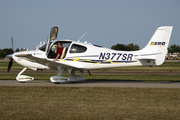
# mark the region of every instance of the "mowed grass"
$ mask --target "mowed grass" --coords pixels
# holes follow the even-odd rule
[[[110,71],[114,70],[115,71],[180,71],[180,62],[164,62],[163,64],[159,66],[155,66],[151,67],[147,66],[131,67],[123,67],[108,69],[101,69],[104,71]],[[7,61],[3,61],[1,62],[0,63],[0,70],[7,70],[7,69],[9,62]],[[15,62],[13,62],[13,66],[12,66],[11,70],[22,70],[24,67],[20,65]]]
[[[180,119],[180,89],[160,88],[122,88],[100,87],[90,88],[92,87],[78,87],[80,88],[72,87],[32,87],[34,86],[24,87],[0,86],[0,120],[11,119],[17,120],[26,119],[38,119],[42,120],[57,119],[87,119],[85,120],[92,119],[126,119],[124,120],[135,119]],[[84,77],[88,80],[125,80],[160,81],[180,81],[180,75],[114,75],[85,75]],[[110,69],[104,69],[104,71],[168,71],[180,71],[180,63],[176,62],[171,63],[164,63],[163,65],[155,67],[126,67]],[[56,75],[56,71],[55,74],[26,74],[30,76],[35,77],[35,80],[49,80],[50,77]],[[0,79],[11,80],[12,78],[14,81],[17,74],[0,74]],[[7,70],[8,62],[0,62],[0,70]],[[12,68],[14,70],[22,70],[23,67],[14,62]],[[68,77],[70,75],[65,73],[64,77]]]
[[[160,82],[164,81],[167,82],[180,81],[180,75],[91,75],[93,76],[87,75],[82,76],[86,78],[86,80],[101,80],[105,81],[109,80],[120,81],[125,81],[123,80],[128,81],[156,81]],[[55,75],[57,74],[26,74],[26,75],[34,77],[35,80],[50,80],[50,77]],[[17,75],[18,74],[0,74],[0,80],[15,80]],[[71,75],[69,74],[66,74],[64,75],[61,76],[67,77]],[[81,76],[80,73],[79,75]]]
[[[1,112],[0,119],[9,119],[19,120],[24,119],[37,119],[41,120],[58,119],[78,119],[76,120],[85,119],[110,119],[108,120],[117,119],[173,119],[180,119],[180,89],[172,89],[160,88],[156,89],[146,88],[118,88],[104,87],[86,88],[82,87],[78,88],[70,87],[14,87],[0,86],[0,114]]]
[[[101,75],[97,74],[99,75],[93,75],[91,76],[87,75],[83,76],[87,79],[85,80],[126,80],[151,81],[180,81],[180,75],[113,75],[109,74],[105,75]],[[104,71],[170,71],[168,72],[176,71],[180,71],[180,62],[165,62],[160,66],[156,66],[150,67],[146,66],[138,67],[125,67],[109,69],[104,69],[100,70],[103,72]],[[26,74],[35,78],[35,80],[49,80],[51,76],[57,75],[55,74],[58,72],[54,71],[54,74]],[[16,78],[17,74],[0,74],[0,80],[13,80]],[[19,70],[19,71],[23,69],[23,67],[18,64],[15,62],[14,61],[12,68],[12,70]],[[8,62],[6,61],[4,62],[0,62],[0,70],[7,70]],[[71,74],[63,74],[64,77],[67,77]],[[81,75],[80,73],[79,75]]]
[[[0,70],[7,70],[9,62],[7,61],[1,61],[0,64]],[[20,65],[14,61],[12,66],[11,69],[12,70],[22,70],[24,67]]]
[[[180,71],[180,62],[164,62],[162,65],[158,66],[148,67],[150,66],[145,66],[131,67],[122,67],[110,69],[104,69],[105,71],[108,70],[106,71],[110,70],[125,71]]]

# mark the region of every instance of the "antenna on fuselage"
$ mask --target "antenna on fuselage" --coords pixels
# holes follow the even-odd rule
[[[85,36],[87,32],[78,40],[79,43],[81,39]]]

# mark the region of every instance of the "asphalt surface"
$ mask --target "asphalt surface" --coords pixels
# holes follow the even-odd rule
[[[74,83],[68,82],[59,84],[55,84],[49,81],[42,80],[38,80],[30,81],[23,83],[21,83],[15,80],[0,80],[0,86],[49,86],[66,87],[113,87],[130,88],[180,88],[180,82],[147,82],[129,81],[80,81],[76,83]]]
[[[149,82],[131,81],[80,81],[76,83],[66,82],[67,83],[56,84],[52,83],[48,80],[38,80],[30,81],[25,83],[21,83],[15,80],[0,80],[0,86],[49,86],[68,87],[114,87],[129,88],[127,87],[134,88],[180,88],[180,82]],[[180,72],[178,71],[171,71],[173,72],[165,71],[97,71],[93,70],[92,72],[91,70],[91,74],[96,75],[100,74],[101,75],[105,74],[118,75],[158,75],[180,75]],[[48,70],[42,71],[38,71],[28,70],[23,73],[28,74],[55,74],[58,72],[56,71]],[[21,71],[19,70],[13,70],[9,72],[12,74],[17,74]],[[6,74],[8,75],[6,70],[0,70],[0,74]],[[88,74],[86,71],[85,74]]]

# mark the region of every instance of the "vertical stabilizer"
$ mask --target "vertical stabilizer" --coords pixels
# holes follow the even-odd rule
[[[164,62],[165,58],[166,53],[167,55],[167,50],[169,43],[173,27],[171,26],[162,26],[164,27],[159,27],[154,34],[147,45],[146,46],[146,47],[141,50],[141,53],[145,54],[149,57],[153,59],[155,59],[156,65],[160,65]]]

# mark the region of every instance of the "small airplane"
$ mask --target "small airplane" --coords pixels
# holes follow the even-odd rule
[[[66,40],[56,40],[58,32],[58,28],[59,27],[55,26],[51,29],[49,38],[47,44],[46,44],[37,50],[33,50],[27,51],[16,52],[11,55],[11,59],[9,63],[8,69],[8,73],[11,67],[14,59],[20,65],[24,66],[24,69],[17,75],[16,80],[22,82],[30,81],[34,80],[34,77],[27,76],[21,74],[28,68],[36,71],[39,70],[49,69],[52,70],[57,70],[57,75],[50,77],[50,81],[56,84],[63,82],[70,82],[68,81],[75,82],[85,80],[85,78],[81,76],[75,75],[75,71],[80,71],[83,75],[83,71],[86,70],[90,73],[89,70],[109,68],[123,67],[130,66],[152,66],[161,65],[164,61],[167,53],[167,49],[170,39],[173,27],[174,26],[167,26],[159,27],[154,34],[148,43],[143,49],[135,51],[119,51],[110,49],[97,45],[85,42],[80,42],[80,40],[76,41],[70,40],[64,39]],[[61,57],[55,61],[52,61],[55,59],[57,52],[57,48],[58,50],[57,43],[60,41],[63,47],[63,51]],[[61,76],[65,70],[72,74],[68,78]]]

